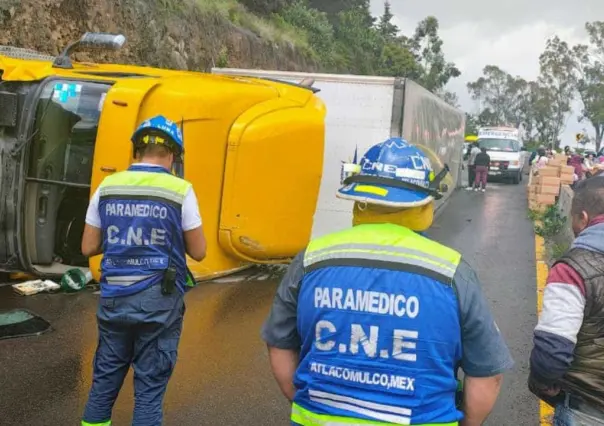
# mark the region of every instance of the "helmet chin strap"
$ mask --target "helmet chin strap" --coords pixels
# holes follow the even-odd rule
[[[430,184],[430,188],[431,187],[438,190],[442,181],[443,181],[446,176],[450,171],[448,164],[444,164],[444,166],[442,170],[438,173]]]

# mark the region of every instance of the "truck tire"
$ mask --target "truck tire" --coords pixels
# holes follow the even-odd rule
[[[522,179],[521,172],[520,172],[514,176],[512,180],[513,184],[514,184],[518,185]]]

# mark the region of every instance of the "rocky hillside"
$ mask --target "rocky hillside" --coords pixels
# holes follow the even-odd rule
[[[54,55],[88,31],[126,34],[128,41],[125,48],[118,52],[80,52],[75,55],[75,60],[130,63],[167,68],[207,71],[212,67],[259,68],[290,71],[315,71],[352,74],[409,77],[453,105],[457,104],[456,96],[444,89],[449,80],[460,75],[459,69],[445,58],[437,18],[429,17],[419,22],[414,31],[404,34],[394,23],[389,1],[385,2],[383,15],[378,18],[371,15],[370,0],[0,0],[0,44],[27,48]]]
[[[225,0],[0,0],[0,45],[9,45],[34,49],[41,52],[56,55],[69,43],[77,39],[86,31],[121,33],[127,36],[128,42],[124,49],[118,52],[96,54],[80,53],[75,55],[75,59],[134,63],[176,69],[207,70],[214,66],[314,71],[318,66],[311,52],[302,45],[296,43],[294,35],[290,35],[286,28],[281,30],[262,18],[251,14],[236,2]]]

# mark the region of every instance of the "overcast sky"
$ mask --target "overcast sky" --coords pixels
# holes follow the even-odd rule
[[[502,2],[491,0],[390,0],[395,17],[394,22],[405,35],[412,35],[418,22],[430,15],[437,17],[440,24],[440,35],[444,42],[443,47],[447,60],[454,62],[462,72],[461,76],[449,83],[448,89],[457,93],[463,109],[469,112],[476,112],[477,107],[468,94],[466,83],[481,76],[483,67],[488,64],[498,65],[507,72],[528,79],[535,79],[539,73],[538,58],[545,47],[547,39],[556,34],[571,44],[587,43],[584,23],[604,16],[604,0],[507,0]],[[577,123],[575,111],[570,118],[562,140],[564,146],[568,140],[574,140],[574,134],[585,128],[593,135],[591,125]],[[384,0],[371,0],[373,15],[382,15]]]

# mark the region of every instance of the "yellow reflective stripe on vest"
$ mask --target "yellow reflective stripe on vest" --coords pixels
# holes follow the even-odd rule
[[[368,426],[372,425],[377,426],[392,426],[410,424],[409,419],[404,423],[398,423],[384,422],[377,420],[373,420],[357,419],[349,417],[325,415],[321,414],[317,414],[294,403],[292,406],[292,411],[291,420],[296,423],[303,426]],[[458,422],[452,422],[448,423],[436,423],[416,425],[417,426],[458,426]]]
[[[421,236],[413,231],[400,226],[387,224],[378,225],[360,225],[346,230],[321,237],[311,242],[305,252],[304,265],[307,269],[314,264],[331,260],[346,259],[372,260],[397,263],[415,266],[432,271],[447,278],[453,278],[462,256],[454,250]]]
[[[108,421],[99,423],[91,423],[83,421],[81,422],[81,426],[111,426],[111,420]]]
[[[140,171],[125,171],[109,176],[104,179],[99,188],[100,196],[126,196],[159,197],[174,202],[178,204],[182,204],[191,184],[184,180],[167,173],[159,173]]]

